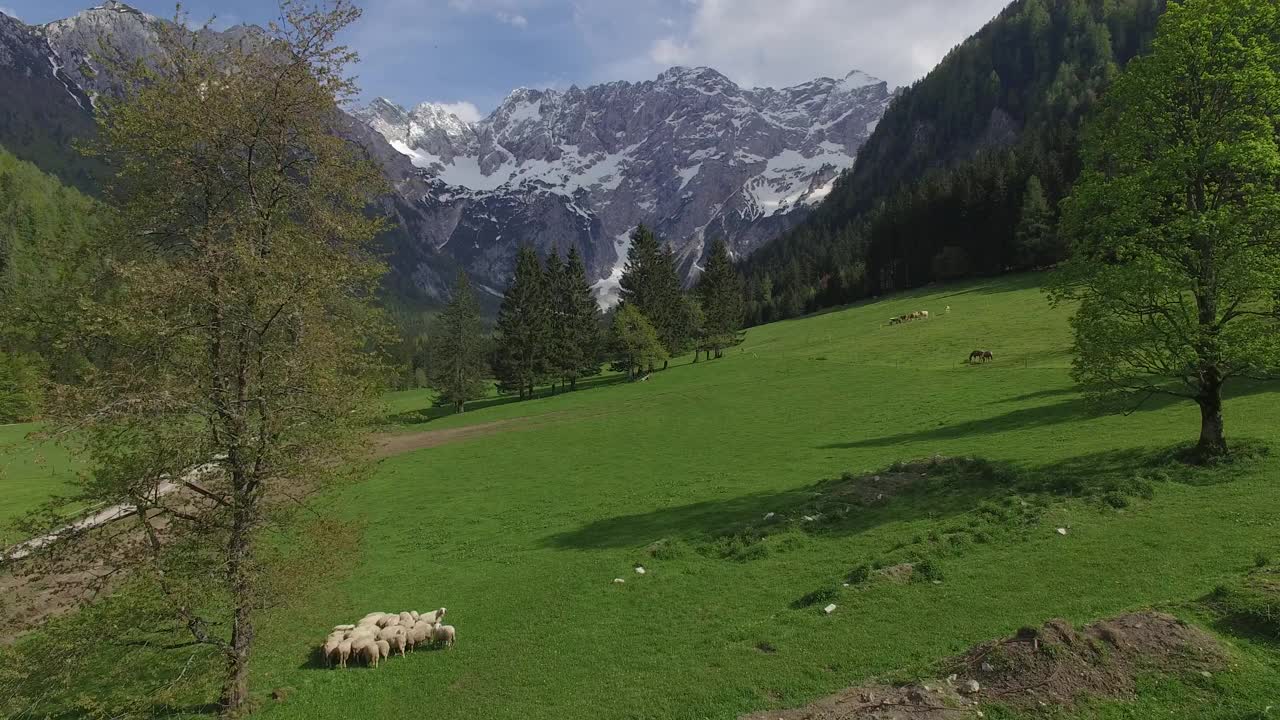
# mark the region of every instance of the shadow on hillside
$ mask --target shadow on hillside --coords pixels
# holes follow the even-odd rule
[[[387,421],[392,424],[404,426],[419,425],[456,414],[451,406],[432,406],[395,414],[387,416]],[[467,403],[467,412],[469,412],[521,402],[517,395],[502,395]],[[579,381],[575,393],[621,383],[626,380],[625,376],[614,374]],[[565,394],[564,389],[553,393],[549,387],[536,390],[532,400],[542,399]]]
[[[843,535],[860,533],[886,523],[926,519],[941,522],[971,512],[985,503],[1032,496],[1097,499],[1145,492],[1144,484],[1158,491],[1158,483],[1205,485],[1231,481],[1240,475],[1241,466],[1267,454],[1263,446],[1251,442],[1252,451],[1237,464],[1207,469],[1187,466],[1176,460],[1182,448],[1133,448],[1093,453],[1039,466],[1017,467],[988,462],[982,471],[948,477],[929,475],[928,480],[868,505],[856,506],[845,516],[787,526],[812,534]],[[840,481],[824,480],[811,485],[777,493],[757,493],[728,499],[708,501],[597,520],[572,531],[552,535],[542,541],[550,548],[573,550],[642,547],[659,540],[704,541],[725,537],[774,531],[761,521],[768,512],[794,519],[813,508],[815,500]]]
[[[1086,398],[1077,396],[1071,399],[1043,406],[1015,410],[999,415],[965,421],[953,424],[878,437],[817,446],[818,449],[854,449],[887,447],[906,443],[956,440],[972,436],[1016,431],[1106,416],[1115,412],[1097,406]],[[1188,413],[1195,413],[1195,406],[1190,400],[1160,395],[1150,397],[1132,412],[1138,414],[1156,411],[1177,405],[1184,405]],[[1264,392],[1275,392],[1278,388],[1273,384],[1237,385],[1233,392],[1226,393],[1226,401]],[[1073,394],[1072,390],[1048,390],[1010,399],[1009,402],[1045,397]]]

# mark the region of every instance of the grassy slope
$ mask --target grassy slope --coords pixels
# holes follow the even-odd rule
[[[13,530],[5,526],[16,518],[33,509],[53,495],[66,490],[74,477],[75,465],[64,447],[48,442],[34,444],[26,437],[39,428],[37,424],[0,425],[0,544],[17,539]]]
[[[641,384],[618,384],[529,403],[495,404],[466,414],[420,422],[413,429],[436,429],[530,415],[540,420],[505,432],[385,460],[372,478],[336,499],[342,512],[368,520],[367,541],[346,580],[307,606],[265,621],[255,685],[297,688],[287,702],[265,707],[266,718],[340,718],[359,708],[368,717],[408,715],[427,708],[438,718],[729,718],[748,710],[799,703],[873,675],[918,669],[971,643],[1060,615],[1078,622],[1149,604],[1192,600],[1246,567],[1257,550],[1276,551],[1280,498],[1276,458],[1209,485],[1162,483],[1155,498],[1119,512],[1062,499],[1030,540],[977,546],[942,561],[946,582],[845,590],[835,616],[788,609],[795,598],[921,534],[964,519],[980,498],[958,494],[922,505],[907,500],[868,514],[856,532],[784,535],[767,557],[743,563],[688,553],[668,560],[648,559],[641,549],[660,538],[696,541],[713,531],[781,507],[818,479],[933,453],[974,454],[1015,463],[1032,473],[1094,475],[1131,473],[1142,461],[1138,451],[1193,439],[1198,414],[1190,406],[1153,405],[1130,417],[1092,415],[1073,391],[1068,376],[1066,312],[1047,308],[1032,276],[898,297],[872,305],[751,330],[747,343],[719,363],[677,366]],[[329,626],[373,610],[428,609],[446,604],[461,639],[453,652],[420,653],[375,671],[327,672],[304,667],[309,648]],[[1216,706],[1225,718],[1266,694],[1280,697],[1280,664],[1273,649],[1251,644],[1241,649],[1240,670],[1219,680],[1154,688],[1147,708],[1161,714],[1211,696],[1216,683],[1236,683]],[[1274,388],[1254,388],[1227,403],[1228,432],[1276,441],[1280,415]],[[928,308],[936,319],[897,328],[883,325],[888,316]],[[977,346],[995,351],[996,363],[975,368],[961,362]],[[1089,716],[1128,717],[1134,708],[1098,706]],[[401,414],[428,397],[396,397]],[[772,655],[754,649],[763,640],[778,648]],[[650,569],[642,578],[630,570],[638,560]],[[1059,524],[1072,527],[1065,539],[1052,531]]]

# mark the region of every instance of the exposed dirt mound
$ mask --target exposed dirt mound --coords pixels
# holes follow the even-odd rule
[[[851,688],[800,709],[750,714],[744,720],[935,720],[978,717],[983,705],[1000,705],[1025,711],[1050,706],[1071,706],[1080,695],[1125,698],[1133,697],[1136,676],[1147,670],[1175,674],[1219,669],[1225,665],[1225,652],[1214,637],[1169,615],[1144,611],[1098,622],[1077,630],[1064,620],[1052,620],[1039,629],[1025,629],[1012,638],[985,643],[944,664],[949,676],[944,680],[901,687],[874,685]]]

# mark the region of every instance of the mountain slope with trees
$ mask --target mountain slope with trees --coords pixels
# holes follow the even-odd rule
[[[1054,264],[1063,257],[1062,245],[1054,236],[1055,208],[1081,173],[1078,152],[1081,122],[1122,67],[1148,45],[1167,0],[1016,0],[983,29],[956,48],[930,74],[907,90],[892,104],[850,171],[840,178],[828,199],[806,222],[757,252],[741,266],[747,283],[749,323],[760,323],[941,280]]]

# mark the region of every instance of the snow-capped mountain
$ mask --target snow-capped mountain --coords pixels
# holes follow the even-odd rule
[[[409,110],[381,98],[343,118],[340,133],[380,164],[394,191],[381,203],[397,228],[386,240],[393,287],[399,292],[442,300],[456,267],[465,268],[481,289],[498,296],[508,281],[518,247],[528,243],[544,253],[575,246],[582,255],[603,303],[615,298],[632,228],[644,222],[675,247],[687,281],[696,278],[711,238],[724,236],[736,256],[744,256],[800,221],[830,190],[838,172],[850,166],[893,96],[886,84],[858,71],[840,79],[821,78],[787,89],[743,89],[713,69],[676,67],[647,82],[617,82],[563,91],[519,88],[485,119],[468,123],[442,106],[425,103]],[[67,141],[92,135],[96,99],[119,88],[103,55],[103,40],[126,59],[149,57],[158,51],[157,35],[167,22],[115,0],[109,0],[72,17],[32,27],[0,14],[0,98],[10,113],[0,120],[0,144],[91,191],[96,170],[83,165]],[[202,42],[234,42],[260,31],[251,25],[201,33]]]
[[[638,223],[648,224],[676,248],[687,280],[695,278],[711,237],[723,236],[737,256],[744,256],[795,223],[829,192],[838,172],[850,166],[893,96],[885,83],[856,70],[840,80],[822,78],[790,88],[743,89],[713,69],[675,67],[644,83],[617,82],[568,91],[517,89],[485,119],[469,124],[436,104],[424,103],[409,110],[381,97],[355,114],[425,173],[433,191],[420,200],[439,220],[429,241],[484,281],[500,288],[520,244],[531,244],[544,252],[574,244],[583,253],[603,300],[611,299],[625,256],[627,235]]]

